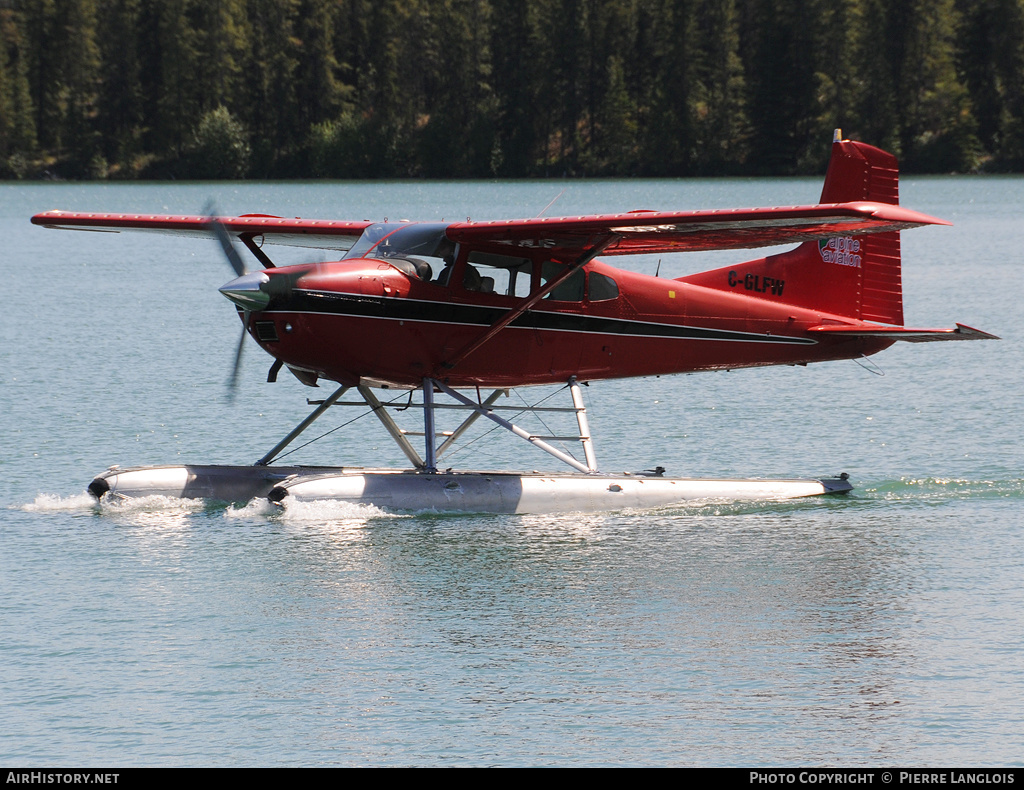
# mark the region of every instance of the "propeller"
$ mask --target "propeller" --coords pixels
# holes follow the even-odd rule
[[[240,255],[233,245],[229,234],[217,216],[215,207],[211,200],[204,208],[204,214],[208,219],[208,226],[220,244],[224,253],[237,277],[245,275],[247,271]]]
[[[230,235],[222,222],[218,219],[215,207],[211,200],[204,208],[204,215],[208,218],[207,225],[221,246],[222,250],[237,278],[244,278],[248,273],[240,254],[233,244]],[[231,299],[243,309],[243,323],[232,369],[228,381],[228,401],[233,402],[235,397],[251,309],[239,298]],[[256,287],[255,292],[259,293],[259,278],[254,278]],[[264,280],[269,279],[264,273],[258,273]],[[245,288],[245,291],[251,293],[253,289]]]
[[[239,340],[231,373],[228,380],[228,401],[233,402],[236,393],[251,312],[266,309],[273,298],[288,298],[300,277],[317,268],[315,264],[302,267],[290,267],[285,271],[279,271],[272,277],[264,270],[248,272],[238,250],[233,243],[231,235],[218,217],[212,200],[204,208],[208,228],[220,244],[223,252],[237,277],[218,290],[242,310],[243,316],[242,332]],[[283,363],[276,359],[268,376],[268,381],[274,381]],[[265,256],[260,256],[260,260],[270,267],[275,267]]]

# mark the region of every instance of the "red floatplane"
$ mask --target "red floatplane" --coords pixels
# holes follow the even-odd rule
[[[54,229],[130,231],[218,237],[238,277],[219,289],[235,305],[246,332],[274,359],[269,380],[284,366],[307,386],[324,379],[340,386],[307,419],[253,466],[188,466],[108,470],[89,485],[95,496],[163,495],[243,500],[256,496],[339,499],[388,507],[486,512],[550,512],[654,506],[698,498],[756,499],[793,497],[851,490],[845,477],[820,480],[723,480],[667,478],[660,467],[647,473],[608,475],[599,471],[578,383],[608,379],[867,357],[901,340],[916,342],[991,338],[995,336],[958,324],[953,330],[903,327],[899,230],[947,222],[898,206],[898,164],[892,155],[862,143],[843,140],[837,132],[819,205],[682,212],[635,211],[621,214],[521,220],[441,223],[310,220],[257,215],[226,217],[45,212],[31,222]],[[374,412],[413,465],[408,470],[272,466],[283,449],[352,388]],[[565,462],[576,471],[564,475],[438,471],[438,460],[479,416],[490,419]],[[582,461],[501,417],[498,399],[511,386],[567,384],[584,456]],[[798,243],[790,251],[684,277],[665,279],[615,268],[596,259],[625,255],[753,248]],[[380,388],[419,390],[424,420],[422,455],[373,392]],[[276,267],[264,249],[270,244],[343,251],[336,262]],[[434,416],[441,407],[467,410],[467,418],[451,432],[438,432]],[[237,239],[264,268],[248,273],[236,248]]]

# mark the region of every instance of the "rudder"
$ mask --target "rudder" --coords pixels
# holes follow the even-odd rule
[[[898,161],[892,154],[863,143],[841,139],[841,133],[837,129],[829,165],[819,203],[836,203],[863,200],[899,205]],[[899,325],[903,325],[900,232],[889,232],[861,237],[862,256],[859,289],[859,313],[853,316],[861,319]]]

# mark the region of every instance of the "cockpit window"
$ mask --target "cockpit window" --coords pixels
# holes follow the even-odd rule
[[[583,301],[585,281],[583,269],[578,269],[555,287],[544,299],[555,301],[578,302]],[[566,269],[566,265],[551,261],[544,261],[541,271],[541,282],[542,286],[563,273]]]
[[[436,272],[439,280],[444,269],[455,261],[456,245],[445,236],[446,225],[438,223],[379,223],[367,227],[357,242],[345,255],[344,259],[368,258],[386,260],[407,275],[431,282]]]
[[[588,294],[590,301],[604,301],[616,299],[619,295],[619,291],[616,282],[612,278],[597,272],[590,271],[588,274]]]

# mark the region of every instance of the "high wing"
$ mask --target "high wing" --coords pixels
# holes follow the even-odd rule
[[[366,228],[374,223],[367,221],[314,220],[295,218],[285,218],[261,214],[248,214],[235,217],[214,217],[232,236],[244,240],[260,239],[260,244],[267,244],[348,251]],[[79,213],[54,210],[32,216],[32,223],[49,228],[103,232],[144,231],[180,236],[210,238],[210,217],[200,216],[94,213]]]
[[[946,221],[894,205],[864,201],[807,206],[674,212],[641,211],[621,214],[500,221],[465,222],[449,225],[446,235],[454,241],[497,252],[507,251],[511,248],[546,249],[554,256],[574,256],[610,238],[612,242],[600,252],[602,256],[753,248],[801,242],[832,237],[896,231],[926,225],[950,225]]]
[[[575,257],[600,244],[604,246],[601,256],[756,248],[832,237],[893,231],[926,225],[949,225],[946,221],[894,205],[865,201],[807,206],[675,212],[642,211],[616,214],[518,220],[472,221],[449,224],[446,234],[452,241],[495,252],[508,252],[510,248],[543,249],[554,257]],[[287,218],[258,214],[215,218],[230,234],[244,241],[256,240],[260,243],[348,251],[371,222]],[[33,216],[32,223],[51,228],[113,232],[134,230],[208,238],[210,217],[136,214],[111,214],[50,211]]]

